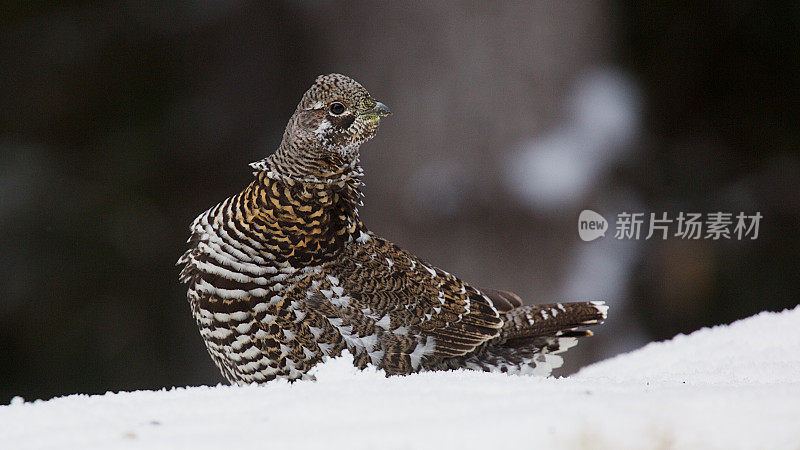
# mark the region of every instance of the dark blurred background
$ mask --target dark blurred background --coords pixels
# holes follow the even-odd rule
[[[372,230],[476,285],[513,290],[532,303],[602,298],[612,305],[610,321],[576,350],[561,373],[674,334],[796,305],[799,297],[800,118],[800,8],[796,2],[575,2],[317,2],[313,3],[200,0],[5,2],[0,22],[0,404],[19,394],[29,400],[57,395],[218,383],[222,380],[203,347],[174,267],[194,216],[250,183],[249,163],[272,153],[299,98],[319,73],[340,72],[354,77],[395,112],[362,150],[367,198],[361,215]],[[763,215],[758,240],[616,240],[612,234],[588,244],[577,237],[577,216],[589,207],[613,222],[617,212],[759,212]]]

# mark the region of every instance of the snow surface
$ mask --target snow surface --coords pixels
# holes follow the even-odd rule
[[[700,330],[589,366],[570,378],[543,378],[463,371],[428,373],[388,379],[375,370],[357,371],[346,357],[330,361],[317,370],[318,382],[275,382],[265,386],[224,386],[177,388],[169,390],[110,393],[99,396],[77,395],[27,403],[18,398],[0,409],[0,449],[56,448],[61,449],[256,449],[332,449],[497,448],[582,449],[717,449],[800,449],[800,307],[780,313],[764,313],[729,325]]]

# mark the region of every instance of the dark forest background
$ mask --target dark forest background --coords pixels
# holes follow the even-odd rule
[[[682,332],[799,304],[800,149],[800,6],[795,2],[452,2],[279,2],[187,0],[175,2],[133,1],[4,2],[0,16],[0,404],[17,394],[30,400],[58,395],[219,383],[221,379],[206,352],[190,314],[175,266],[194,216],[250,183],[249,163],[272,153],[298,100],[319,73],[340,72],[354,77],[395,112],[361,153],[366,175],[364,221],[377,233],[476,285],[514,290],[530,303],[601,298],[611,304],[610,321],[573,353],[562,375],[597,360]],[[602,212],[611,222],[617,212],[760,212],[763,216],[758,240],[614,240],[612,233],[590,244],[577,239],[577,216],[586,208]]]

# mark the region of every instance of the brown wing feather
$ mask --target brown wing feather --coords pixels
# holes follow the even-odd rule
[[[450,274],[435,268],[391,243],[372,236],[365,244],[351,247],[348,254],[325,266],[325,273],[335,273],[340,284],[352,299],[348,305],[340,309],[340,314],[351,317],[350,322],[358,315],[368,315],[382,327],[361,330],[354,327],[353,332],[359,336],[376,331],[380,334],[380,342],[385,352],[381,366],[389,373],[409,373],[419,369],[410,358],[418,346],[427,343],[427,338],[432,338],[436,348],[425,354],[426,358],[443,358],[465,355],[486,341],[498,335],[503,323],[498,312],[488,297]]]
[[[487,296],[497,310],[503,314],[523,305],[521,298],[512,292],[492,289],[481,289],[480,291]]]

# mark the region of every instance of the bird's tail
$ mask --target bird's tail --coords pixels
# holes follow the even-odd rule
[[[501,336],[508,340],[526,339],[539,336],[554,336],[577,337],[588,336],[592,333],[587,330],[579,330],[579,328],[599,324],[606,319],[608,307],[604,302],[577,302],[573,303],[563,303],[522,306],[507,312],[504,319],[504,325],[501,331]]]
[[[549,375],[553,369],[561,366],[563,361],[559,355],[577,344],[578,338],[592,335],[591,331],[582,329],[588,326],[599,324],[606,318],[607,307],[602,301],[520,306],[504,313],[504,324],[499,335],[487,343],[485,350],[468,362],[473,368],[514,373]]]

